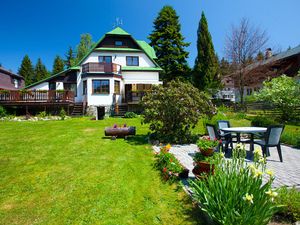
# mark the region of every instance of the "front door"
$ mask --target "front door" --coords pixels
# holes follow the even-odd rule
[[[132,85],[130,84],[125,84],[125,103],[131,102],[132,100],[132,95],[131,97],[132,91]]]

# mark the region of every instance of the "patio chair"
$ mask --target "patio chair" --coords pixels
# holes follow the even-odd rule
[[[206,124],[206,128],[208,132],[209,138],[212,140],[218,139],[216,140],[222,140],[222,144],[219,144],[218,149],[221,147],[223,152],[223,149],[224,151],[223,144],[225,144],[225,152],[227,152],[228,148],[228,141],[224,140],[221,139],[220,135],[219,135],[215,126],[211,124]]]
[[[230,133],[226,133],[220,129],[225,128],[230,128],[230,122],[226,120],[219,120],[218,122],[217,120],[217,124],[219,129],[219,134],[222,140],[224,140],[228,142],[229,142],[230,145],[233,150],[233,143],[236,143],[237,141],[238,140],[233,140],[233,138],[237,139],[237,136],[234,134]]]
[[[269,154],[269,147],[277,147],[277,149],[281,163],[282,161],[283,163],[282,154],[280,142],[280,138],[282,133],[284,129],[284,125],[272,125],[268,127],[266,132],[264,138],[260,140],[254,140],[254,144],[257,144],[261,146],[263,153],[263,155],[268,156]]]

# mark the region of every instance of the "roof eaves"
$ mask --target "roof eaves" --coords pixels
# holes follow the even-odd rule
[[[70,67],[69,69],[67,69],[51,76],[44,79],[36,82],[25,87],[25,89],[27,89],[39,84],[47,81],[53,78],[60,76],[62,74],[72,70]]]

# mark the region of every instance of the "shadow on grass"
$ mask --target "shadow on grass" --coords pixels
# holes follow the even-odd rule
[[[148,135],[134,135],[136,136],[132,136],[126,137],[128,138],[126,140],[128,144],[135,145],[143,145],[148,144]]]

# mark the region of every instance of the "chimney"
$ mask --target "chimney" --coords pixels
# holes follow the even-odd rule
[[[272,57],[272,49],[271,48],[267,48],[265,54],[265,59],[268,59]]]

